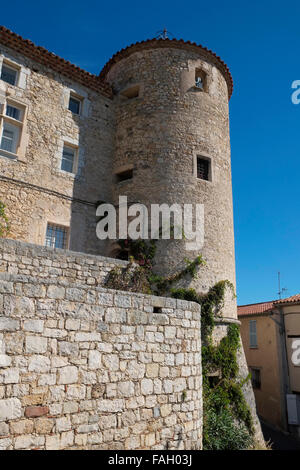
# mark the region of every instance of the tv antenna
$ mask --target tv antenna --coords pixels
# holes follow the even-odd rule
[[[281,288],[280,276],[280,272],[278,272],[278,295],[280,300],[283,293],[288,291],[288,289],[286,288]]]
[[[156,33],[158,35],[154,38],[159,39],[169,39],[171,35],[173,39],[174,37],[174,35],[168,31],[167,30],[165,27],[163,30],[159,31]]]

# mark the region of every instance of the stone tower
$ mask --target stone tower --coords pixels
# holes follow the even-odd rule
[[[114,204],[118,202],[119,195],[127,195],[129,203],[158,204],[204,204],[204,244],[202,250],[187,250],[187,240],[163,241],[158,243],[157,261],[156,268],[159,274],[167,275],[181,270],[185,265],[185,258],[192,260],[201,253],[207,265],[200,268],[198,277],[189,284],[201,292],[205,292],[218,281],[228,279],[235,285],[235,269],[230,151],[228,102],[232,92],[232,78],[226,65],[212,52],[200,46],[180,40],[159,39],[146,41],[127,47],[112,57],[100,74],[112,87],[116,97],[116,136],[113,169],[114,177],[113,182]],[[236,318],[236,303],[228,299],[223,316]]]
[[[192,260],[201,253],[207,265],[200,268],[197,278],[190,281],[189,286],[200,292],[206,292],[218,281],[228,279],[235,287],[235,267],[229,119],[228,103],[232,93],[233,85],[232,78],[228,68],[221,59],[208,49],[183,40],[153,39],[132,45],[115,54],[102,70],[100,76],[110,84],[115,96],[116,132],[113,166],[113,203],[118,204],[119,195],[128,196],[128,203],[157,204],[204,204],[204,246],[199,250],[193,251],[187,250],[186,240],[158,241],[156,260],[158,273],[166,276],[182,269],[187,258]],[[226,334],[228,325],[233,322],[238,324],[236,302],[228,291],[221,319],[216,325],[213,338],[218,342]],[[256,412],[255,401],[251,383],[247,382],[244,387],[245,397],[251,409],[256,431],[256,440],[264,442]],[[241,377],[247,377],[248,370],[243,350],[241,348],[238,359]]]

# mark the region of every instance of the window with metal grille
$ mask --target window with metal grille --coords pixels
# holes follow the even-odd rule
[[[1,79],[6,82],[12,85],[16,85],[18,73],[18,71],[12,67],[9,66],[4,63],[3,62],[1,73]]]
[[[63,151],[61,163],[61,170],[72,173],[74,173],[75,162],[76,150],[75,148],[65,145],[63,149]]]
[[[207,180],[207,182],[210,178],[210,161],[211,160],[200,157],[197,157],[197,178],[205,180]]]
[[[250,368],[251,374],[252,385],[254,389],[260,389],[261,387],[261,373],[260,369],[254,368]]]
[[[81,102],[80,100],[76,98],[71,95],[70,94],[69,105],[69,110],[74,114],[80,114],[80,108]]]
[[[250,348],[257,348],[257,327],[256,320],[250,320],[249,325],[250,346]]]
[[[56,248],[66,249],[67,248],[68,240],[68,228],[48,223],[47,227],[45,245],[49,247]]]
[[[7,116],[17,120],[20,121],[21,119],[21,110],[11,105],[8,105],[7,103],[6,110],[6,114]]]

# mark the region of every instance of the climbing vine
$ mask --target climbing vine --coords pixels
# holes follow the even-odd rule
[[[170,294],[175,298],[196,302],[201,305],[202,364],[203,386],[203,448],[209,450],[238,450],[250,448],[253,443],[254,430],[251,413],[243,394],[243,385],[249,380],[249,376],[243,380],[239,377],[239,369],[237,356],[240,345],[239,327],[235,324],[230,324],[227,329],[227,333],[218,344],[214,343],[212,335],[216,322],[221,316],[226,290],[230,289],[234,297],[234,287],[230,281],[226,280],[217,282],[206,294],[199,294],[194,288],[172,288],[175,282],[188,276],[195,277],[200,266],[206,263],[200,255],[193,261],[185,260],[186,266],[180,271],[168,277],[159,276],[153,273],[153,266],[156,249],[156,243],[153,239],[149,242],[142,240],[135,241],[125,240],[120,247],[128,251],[130,262],[126,268],[116,268],[111,271],[106,285],[112,288],[159,295]],[[184,392],[182,398],[183,402],[185,398]]]
[[[204,418],[203,427],[203,448],[207,450],[239,450],[249,448],[253,443],[254,428],[251,413],[244,396],[242,387],[249,380],[250,376],[243,380],[238,377],[239,370],[237,358],[237,354],[240,347],[239,325],[233,324],[228,325],[227,335],[222,338],[218,345],[213,343],[212,335],[216,320],[219,316],[224,303],[226,287],[234,291],[233,285],[227,280],[216,283],[205,295],[200,295],[193,289],[173,289],[171,293],[174,297],[196,302],[201,305],[202,362],[203,390],[203,414]]]
[[[0,201],[0,237],[3,237],[8,234],[9,230],[10,230],[10,226],[8,218],[6,215],[5,210],[6,207],[5,204]]]
[[[186,258],[185,261],[186,266],[178,272],[167,277],[159,276],[153,272],[154,260],[156,252],[156,244],[157,240],[132,240],[126,239],[118,242],[122,256],[126,253],[126,256],[131,263],[124,268],[115,267],[109,274],[106,286],[110,288],[119,289],[158,295],[163,295],[169,292],[173,284],[188,275],[193,278],[196,276],[198,267],[206,263],[200,255],[196,259],[192,261]]]

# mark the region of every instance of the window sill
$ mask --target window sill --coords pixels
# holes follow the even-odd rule
[[[203,182],[207,184],[211,184],[213,182],[210,180],[208,180],[196,177],[196,180],[199,182]]]
[[[249,349],[258,349],[258,346],[249,346]]]
[[[122,181],[116,181],[117,186],[118,185],[121,185],[126,184],[133,181],[133,178],[129,178],[131,179],[127,179]]]
[[[18,161],[16,160],[18,160],[18,156],[15,154],[5,150],[1,149],[0,150],[0,157],[4,157],[10,160]]]
[[[1,78],[0,77],[1,82],[5,83],[7,86],[16,87],[17,87],[17,84],[12,84],[6,81]]]
[[[55,170],[61,175],[68,177],[72,178],[70,179],[75,179],[78,175],[77,173],[73,173],[60,169]]]
[[[76,118],[81,119],[83,117],[82,113],[76,114],[78,113],[73,113],[71,110],[67,109],[68,113],[73,117],[71,118]]]

